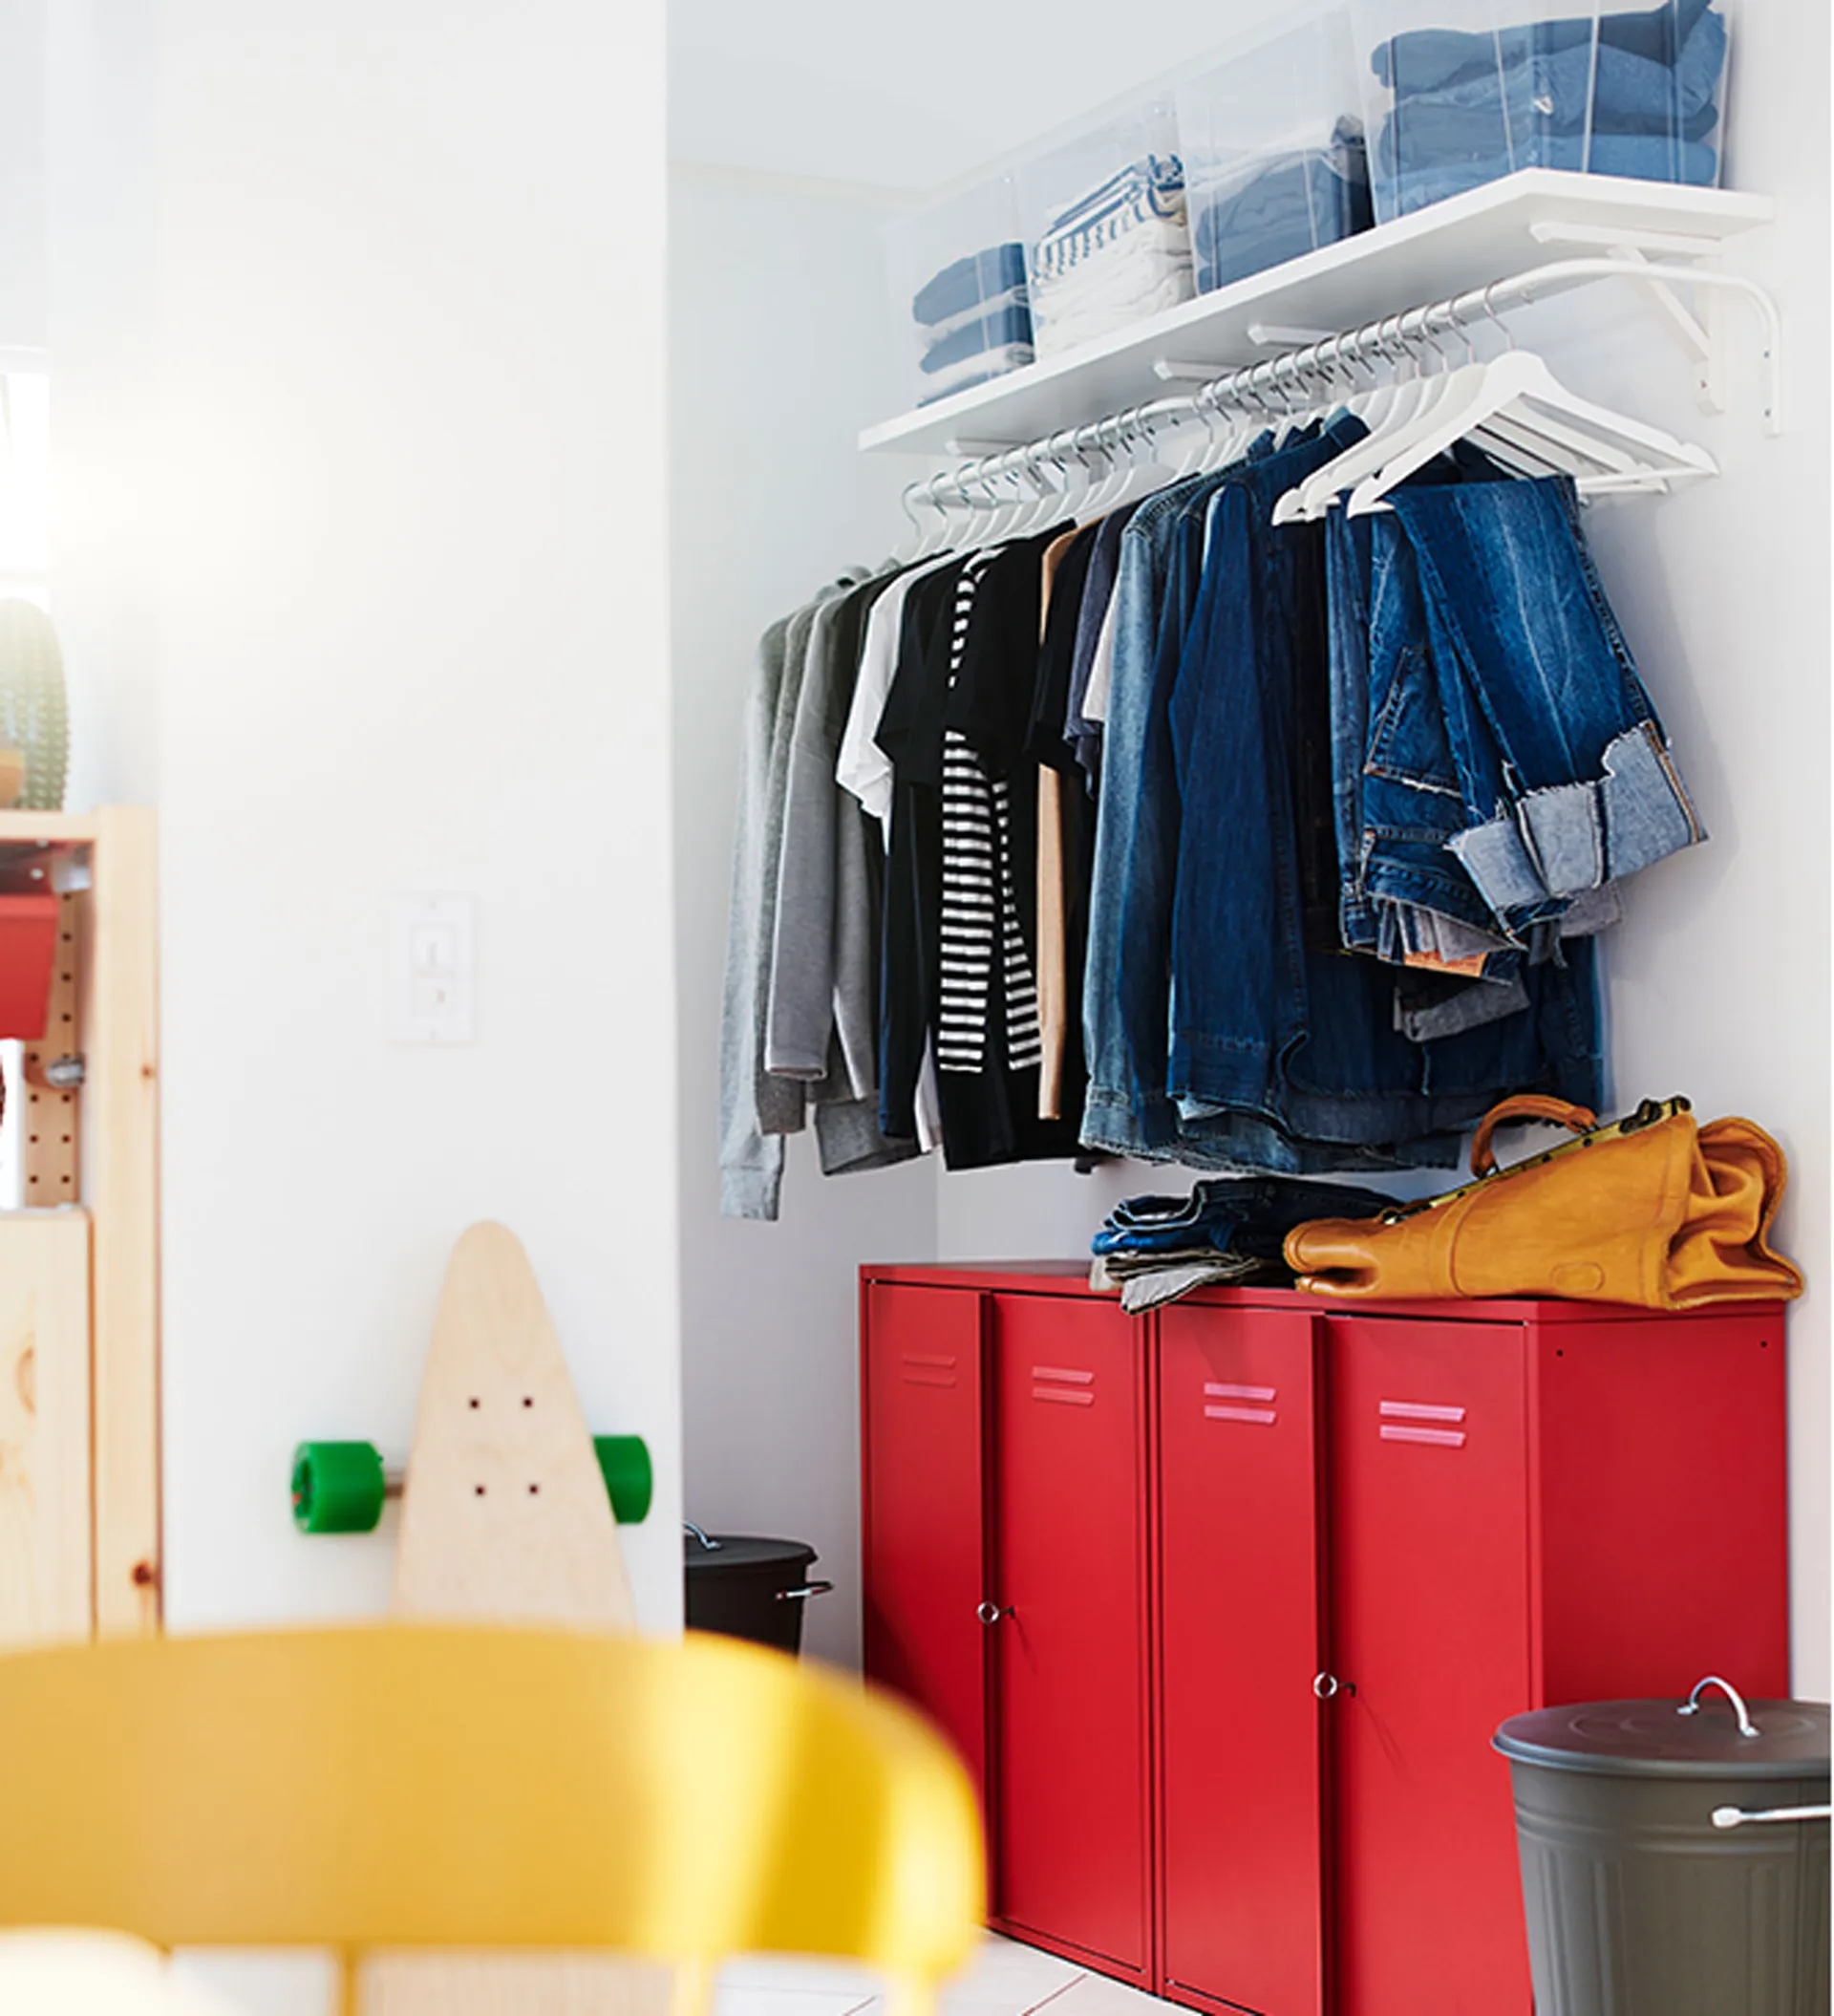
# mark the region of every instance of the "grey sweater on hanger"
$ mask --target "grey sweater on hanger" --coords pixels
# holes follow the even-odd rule
[[[725,1215],[768,1220],[778,1217],[785,1135],[801,1129],[813,1105],[821,1166],[827,1175],[883,1166],[915,1154],[915,1143],[888,1143],[879,1130],[876,1096],[856,1097],[837,1043],[831,1044],[827,1075],[814,1082],[778,1076],[766,1069],[765,1044],[774,976],[777,903],[783,859],[784,822],[795,724],[813,635],[844,582],[764,633],[747,701],[742,739],[721,1034],[720,1134],[721,1211]]]
[[[875,1099],[878,1091],[877,1010],[879,953],[868,846],[884,847],[854,798],[836,783],[837,758],[853,699],[861,633],[868,609],[896,574],[878,575],[823,606],[811,629],[803,676],[790,731],[765,1044],[766,1069],[792,1078],[818,1082],[829,1075],[836,1041],[852,1100]]]

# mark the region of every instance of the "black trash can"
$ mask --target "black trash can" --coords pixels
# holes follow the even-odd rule
[[[686,1620],[688,1628],[733,1636],[795,1654],[800,1653],[804,1603],[808,1598],[829,1592],[834,1584],[808,1574],[817,1559],[816,1550],[801,1541],[761,1536],[711,1535],[691,1525],[684,1533]]]
[[[1761,1701],[1749,1708],[1724,1682],[1703,1681],[1690,1700],[1610,1701],[1546,1709],[1505,1721],[1493,1740],[1511,1765],[1537,2016],[1827,2016],[1829,2002],[1829,1707],[1821,1704]]]

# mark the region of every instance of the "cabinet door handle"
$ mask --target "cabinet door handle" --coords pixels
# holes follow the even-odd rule
[[[992,1626],[1004,1616],[1009,1616],[1013,1614],[1010,1606],[1003,1607],[990,1600],[984,1599],[978,1604],[976,1614],[980,1621],[986,1626]]]
[[[1341,1693],[1354,1696],[1356,1690],[1354,1683],[1347,1683],[1327,1672],[1321,1672],[1315,1676],[1312,1685],[1314,1696],[1320,1701],[1327,1701]]]

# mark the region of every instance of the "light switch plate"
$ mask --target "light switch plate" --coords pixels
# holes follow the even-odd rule
[[[443,1045],[471,1042],[474,1039],[473,899],[468,896],[397,896],[390,901],[391,1040],[396,1043]]]

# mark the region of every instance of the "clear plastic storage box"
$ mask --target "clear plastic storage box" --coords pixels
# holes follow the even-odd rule
[[[1352,0],[1353,21],[1362,60],[1365,116],[1376,217],[1381,223],[1523,168],[1546,167],[1706,186],[1719,183],[1723,152],[1723,110],[1730,40],[1727,0],[1670,0],[1634,11],[1587,11],[1548,0]]]
[[[1178,89],[1177,109],[1197,291],[1210,291],[1371,226],[1373,215],[1354,41],[1347,6],[1335,6],[1279,37],[1251,48]]]
[[[913,405],[922,405],[1033,362],[1034,352],[1017,197],[1012,176],[1004,173],[893,221],[885,229],[885,247],[897,340],[910,366],[909,389]]]
[[[1036,347],[1040,354],[1061,353],[1190,299],[1195,290],[1175,104],[1169,92],[1111,115],[1021,163],[1016,172]]]

